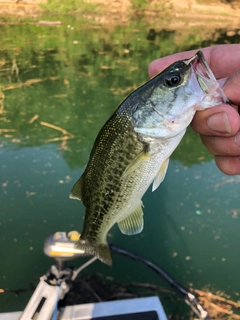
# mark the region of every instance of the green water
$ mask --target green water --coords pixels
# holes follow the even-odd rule
[[[148,79],[147,68],[152,59],[175,52],[217,43],[238,42],[236,37],[227,37],[226,30],[212,30],[212,41],[202,33],[190,28],[183,31],[152,30],[144,23],[135,21],[127,26],[106,28],[87,25],[73,19],[66,19],[60,27],[37,26],[29,24],[1,26],[0,37],[0,82],[2,98],[0,102],[0,247],[0,288],[9,289],[29,288],[29,292],[17,296],[12,293],[0,294],[0,312],[20,310],[24,308],[31,294],[31,284],[36,285],[40,276],[46,273],[52,262],[42,251],[45,238],[52,232],[59,231],[82,230],[84,210],[82,203],[69,199],[70,190],[86,166],[93,142],[99,130],[121,100],[130,92]],[[144,206],[145,227],[141,234],[130,237],[122,235],[116,226],[111,230],[110,241],[140,254],[161,266],[186,287],[203,288],[226,293],[234,300],[239,300],[239,220],[240,206],[238,197],[240,176],[228,177],[218,171],[211,156],[203,147],[198,136],[190,129],[178,148],[173,154],[164,183],[153,193],[149,190],[143,198]],[[114,277],[118,282],[145,282],[163,285],[162,281],[148,269],[124,258],[114,257],[113,268],[96,261],[88,270],[89,273],[100,272]],[[74,260],[73,265],[78,266],[85,260]],[[60,131],[48,125],[53,125],[67,131]],[[14,68],[14,60],[18,68]]]

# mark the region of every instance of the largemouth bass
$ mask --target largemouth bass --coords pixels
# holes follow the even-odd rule
[[[95,255],[102,261],[108,265],[112,264],[111,254],[106,240],[108,232],[116,222],[123,234],[130,235],[141,233],[143,226],[142,197],[152,182],[152,191],[156,190],[165,177],[170,156],[181,140],[196,111],[205,109],[228,101],[200,51],[189,59],[175,62],[153,78],[130,94],[118,107],[110,118],[101,129],[95,141],[86,169],[71,191],[70,197],[81,200],[86,208],[84,227],[77,246],[89,253]]]

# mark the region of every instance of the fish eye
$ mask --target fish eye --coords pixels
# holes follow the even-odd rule
[[[178,74],[174,75],[173,75],[170,77],[165,79],[165,84],[170,87],[173,87],[178,85],[181,81],[182,80],[180,75]]]

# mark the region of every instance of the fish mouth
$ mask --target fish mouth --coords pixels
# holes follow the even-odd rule
[[[221,89],[218,82],[204,57],[202,51],[198,51],[194,56],[189,59],[184,61],[187,65],[191,64],[193,73],[195,74],[197,80],[199,85],[204,93],[208,95],[211,95],[214,91],[218,93],[221,97],[223,102],[230,104],[231,104],[231,101],[229,100]]]

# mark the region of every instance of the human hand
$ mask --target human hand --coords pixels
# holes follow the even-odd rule
[[[224,173],[230,175],[240,174],[240,117],[239,113],[240,99],[240,45],[236,44],[230,45],[221,45],[209,47],[201,49],[204,55],[206,60],[214,74],[217,80],[223,79],[224,84],[222,88],[226,95],[235,105],[222,104],[205,110],[196,112],[191,125],[194,130],[200,134],[202,141],[205,146],[215,157],[216,166]],[[175,61],[189,58],[195,54],[198,50],[184,52],[175,54],[152,61],[148,68],[149,76],[152,77]]]

